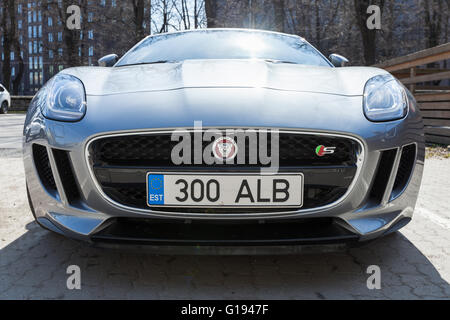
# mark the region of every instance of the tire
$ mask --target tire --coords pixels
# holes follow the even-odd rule
[[[5,101],[1,104],[0,110],[0,114],[7,114],[8,112],[8,103],[9,102]]]

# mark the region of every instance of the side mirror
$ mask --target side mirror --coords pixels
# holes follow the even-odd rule
[[[103,57],[98,60],[98,65],[102,67],[112,67],[118,60],[118,55],[116,54],[110,54]]]
[[[336,67],[342,67],[346,66],[349,62],[349,60],[343,56],[342,56],[338,54],[331,54],[329,57],[330,60],[332,64]]]

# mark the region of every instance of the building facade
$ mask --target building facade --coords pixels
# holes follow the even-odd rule
[[[102,0],[15,0],[15,6],[16,36],[20,44],[20,58],[15,50],[11,47],[11,80],[18,76],[20,60],[22,60],[24,67],[18,95],[32,95],[38,91],[46,81],[64,68],[83,65],[88,66],[96,65],[99,58],[112,52],[123,53],[132,45],[134,39],[127,34],[125,26],[133,11],[130,5],[132,1]],[[69,29],[67,22],[77,12],[68,10],[71,5],[77,5],[80,10],[80,29]],[[0,48],[1,64],[5,61],[4,35],[1,35],[1,44]],[[144,24],[145,32],[149,32],[149,24]],[[0,83],[4,79],[0,71]],[[0,17],[6,13],[0,12]]]

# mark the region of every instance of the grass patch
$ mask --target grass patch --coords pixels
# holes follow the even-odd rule
[[[26,111],[16,111],[8,110],[8,113],[11,114],[25,114],[28,112]]]
[[[426,153],[425,158],[427,159],[432,158],[449,159],[450,157],[450,148],[446,146],[442,145],[432,144],[427,144],[426,147]]]

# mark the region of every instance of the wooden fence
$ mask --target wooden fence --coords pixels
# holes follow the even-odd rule
[[[421,110],[423,117],[425,126],[426,140],[428,142],[450,145],[450,43],[421,51],[405,56],[396,58],[374,66],[387,70],[392,73],[404,84],[409,87],[410,91],[414,94]]]

